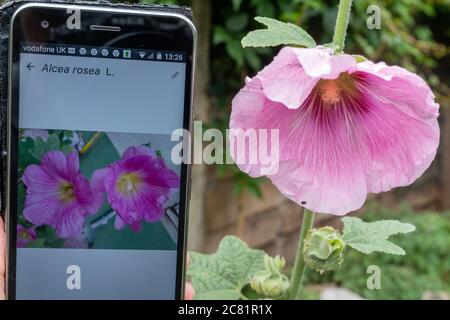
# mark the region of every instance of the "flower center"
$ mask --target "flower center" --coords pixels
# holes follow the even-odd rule
[[[318,92],[322,100],[325,105],[331,107],[341,102],[342,98],[345,93],[351,94],[355,90],[355,86],[352,77],[347,73],[341,73],[341,75],[336,79],[329,80],[325,79],[320,80],[317,86]]]
[[[319,93],[323,102],[328,105],[336,104],[337,103],[341,101],[341,92],[342,90],[336,80],[320,80],[319,87]]]
[[[71,201],[75,198],[75,193],[74,188],[72,184],[66,181],[60,184],[58,188],[58,197],[62,202],[67,203]]]
[[[130,172],[132,173],[127,173],[120,176],[117,181],[116,186],[119,192],[125,195],[130,195],[137,192],[140,184],[142,183],[142,180],[138,174],[134,172]]]
[[[24,239],[31,239],[31,238],[28,232],[26,231],[28,230],[23,230],[19,232],[19,238]]]

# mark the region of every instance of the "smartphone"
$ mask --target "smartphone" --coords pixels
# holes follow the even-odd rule
[[[173,155],[180,142],[172,137],[175,131],[191,129],[192,90],[196,40],[196,30],[188,17],[177,13],[77,5],[32,3],[21,6],[11,20],[10,49],[6,225],[7,231],[7,299],[107,299],[170,300],[183,298],[187,212],[189,196],[190,169],[188,163],[175,160]]]

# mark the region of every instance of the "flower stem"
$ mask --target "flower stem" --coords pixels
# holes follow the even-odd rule
[[[343,52],[345,45],[345,40],[349,21],[352,3],[353,0],[340,0],[337,16],[334,35],[333,40],[333,44],[337,46],[336,52],[339,53]]]
[[[289,300],[299,299],[300,288],[305,268],[305,264],[303,256],[303,252],[304,240],[306,236],[308,231],[312,228],[314,220],[314,212],[305,209],[303,215],[303,220],[299,238],[296,256],[291,278],[291,284],[289,292]]]
[[[86,153],[99,138],[101,136],[102,132],[96,132],[86,144],[79,152],[80,155],[82,155]]]

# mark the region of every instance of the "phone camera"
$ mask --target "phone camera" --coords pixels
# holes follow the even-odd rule
[[[46,29],[49,27],[49,22],[46,20],[42,20],[40,26],[41,24],[41,28]]]

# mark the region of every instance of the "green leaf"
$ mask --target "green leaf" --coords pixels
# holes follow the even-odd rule
[[[74,150],[74,148],[70,145],[62,145],[60,148],[61,151],[66,155],[70,153],[70,152]]]
[[[244,50],[240,45],[238,41],[237,40],[235,41],[231,41],[226,44],[226,49],[229,56],[233,59],[236,64],[238,68],[242,68],[244,65]]]
[[[290,45],[301,46],[310,48],[316,46],[314,39],[305,31],[301,28],[293,24],[279,21],[271,18],[261,17],[256,17],[255,20],[268,27],[267,29],[256,30],[249,33],[242,39],[242,47],[270,47],[282,45]]]
[[[247,26],[248,24],[249,18],[247,13],[239,13],[228,17],[225,23],[227,29],[232,32],[240,32],[244,30]]]
[[[224,28],[220,26],[216,26],[214,29],[213,34],[213,44],[215,45],[219,45],[223,43],[226,43],[232,40],[233,40],[233,38],[231,34]]]
[[[363,253],[368,254],[375,252],[383,252],[388,254],[401,255],[405,255],[405,251],[399,246],[388,240],[390,236],[398,234],[405,234],[415,231],[415,226],[408,223],[402,223],[396,220],[384,220],[375,222],[367,223],[358,218],[352,217],[346,217],[342,219],[344,225],[343,236],[345,243],[354,249]]]
[[[33,164],[39,163],[39,159],[35,159],[29,152],[29,150],[33,149],[35,147],[35,143],[33,139],[32,139],[28,137],[27,138],[20,140],[19,151],[19,171],[22,172],[28,165]]]
[[[60,146],[60,141],[57,135],[55,134],[50,134],[47,139],[47,141],[44,141],[41,137],[37,137],[34,142],[35,144],[35,148],[29,150],[29,152],[35,159],[40,160],[41,160],[42,156],[46,154],[48,152],[52,150],[58,150]]]
[[[209,255],[192,252],[190,253],[191,263],[187,274],[192,278],[192,283],[196,291],[196,299],[201,300],[238,300],[241,296],[241,289],[257,271],[265,270],[264,259],[265,253],[260,250],[250,249],[244,242],[237,238],[232,236],[227,236],[222,240],[216,253]]]
[[[45,247],[45,243],[46,239],[44,238],[40,238],[42,239],[37,239],[27,244],[26,248],[43,248]]]
[[[271,17],[275,17],[277,14],[277,8],[271,0],[251,0],[252,6],[254,6],[256,10],[257,15],[260,16]]]
[[[261,69],[261,60],[257,53],[256,54],[255,49],[249,49],[244,51],[244,57],[247,63],[252,69],[257,70]]]

